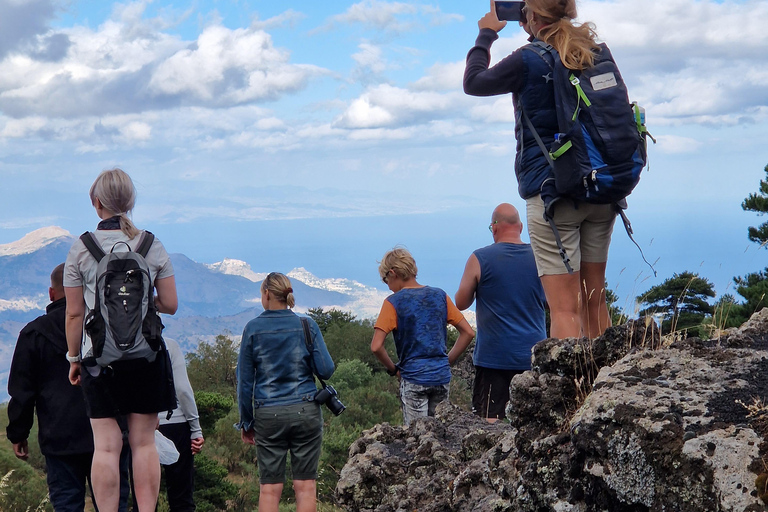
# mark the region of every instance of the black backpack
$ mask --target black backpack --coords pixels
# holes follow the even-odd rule
[[[154,235],[145,230],[135,252],[124,242],[117,242],[107,255],[91,232],[85,232],[80,238],[90,253],[98,262],[94,309],[87,314],[84,327],[92,342],[92,349],[82,358],[85,366],[107,366],[116,361],[144,358],[152,362],[164,345],[162,338],[163,324],[154,306],[154,288],[148,265],[145,258],[154,240]],[[128,251],[115,252],[115,248],[121,244],[128,246]]]
[[[646,127],[644,110],[635,103],[630,103],[626,86],[607,46],[600,43],[592,67],[580,71],[570,70],[564,66],[557,51],[550,45],[541,41],[536,41],[524,47],[539,55],[551,68],[559,132],[550,148],[547,149],[524,110],[522,116],[552,169],[552,175],[542,187],[542,197],[545,207],[544,217],[552,228],[567,271],[572,273],[568,258],[553,220],[554,208],[559,200],[568,199],[597,204],[614,204],[623,221],[629,237],[637,245],[633,238],[631,225],[624,212],[627,197],[639,182],[641,172],[647,162],[646,139],[649,134]]]

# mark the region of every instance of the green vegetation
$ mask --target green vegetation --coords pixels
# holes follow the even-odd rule
[[[0,511],[41,512],[52,512],[53,508],[48,500],[48,494],[47,485],[44,473],[45,463],[39,449],[36,423],[33,427],[29,440],[30,457],[27,462],[17,459],[14,454],[12,446],[5,436],[6,427],[8,423],[7,404],[2,404],[0,408]]]
[[[767,177],[759,182],[759,191],[751,194],[742,202],[742,210],[756,212],[759,216],[768,213],[768,164],[764,169]],[[749,240],[759,244],[764,247],[768,244],[768,221],[756,227],[748,227]]]
[[[640,316],[653,315],[659,313],[663,315],[662,328],[662,333],[666,334],[675,331],[687,329],[690,335],[698,336],[702,334],[700,326],[708,315],[713,314],[713,307],[707,300],[716,296],[712,283],[694,273],[686,272],[676,273],[659,285],[652,287],[636,299],[646,307],[640,311]]]

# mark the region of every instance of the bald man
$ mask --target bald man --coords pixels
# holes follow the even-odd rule
[[[456,306],[461,310],[468,309],[476,299],[477,336],[473,356],[476,372],[473,388],[473,412],[491,423],[505,417],[505,408],[509,398],[509,386],[513,376],[530,369],[531,349],[537,342],[546,338],[545,314],[545,296],[538,274],[531,246],[521,241],[522,225],[517,209],[512,204],[502,203],[494,210],[489,227],[495,243],[472,252],[467,262],[455,299]]]

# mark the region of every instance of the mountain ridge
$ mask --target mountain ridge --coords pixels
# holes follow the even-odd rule
[[[180,253],[171,253],[179,299],[179,309],[174,316],[162,316],[166,327],[164,336],[178,340],[185,352],[194,351],[199,343],[213,340],[218,334],[227,334],[238,340],[245,323],[262,311],[260,300],[260,284],[267,273],[255,272],[246,261],[225,258],[213,264],[199,263]],[[56,225],[32,231],[17,241],[0,245],[0,317],[0,401],[7,399],[5,392],[9,368],[18,332],[27,323],[43,313],[48,302],[47,291],[49,286],[51,269],[65,260],[70,247],[76,238]],[[300,313],[316,307],[344,309],[361,318],[370,318],[377,314],[383,301],[389,293],[348,279],[340,278],[325,279],[317,277],[302,266],[289,272],[297,303],[295,310]]]

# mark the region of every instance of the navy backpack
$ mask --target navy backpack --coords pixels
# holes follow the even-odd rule
[[[601,43],[596,51],[593,66],[583,70],[570,70],[564,66],[556,49],[539,40],[524,47],[536,53],[551,67],[559,132],[550,148],[545,146],[526,113],[521,114],[552,169],[552,175],[542,187],[542,197],[545,207],[544,217],[552,228],[567,271],[572,273],[568,258],[553,220],[554,208],[559,200],[566,199],[597,204],[614,204],[623,221],[629,237],[637,245],[632,236],[632,228],[625,214],[626,198],[636,186],[647,160],[646,137],[650,135],[645,127],[644,110],[635,103],[630,103],[626,86],[607,46]]]

